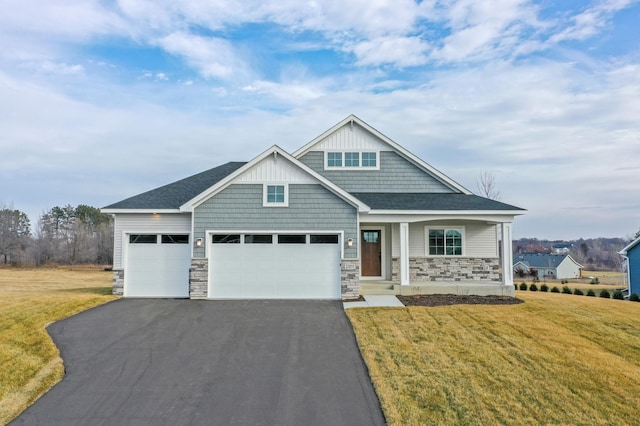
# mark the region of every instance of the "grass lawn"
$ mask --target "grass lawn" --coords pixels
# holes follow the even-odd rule
[[[461,305],[442,307],[351,309],[347,311],[389,424],[395,425],[448,424],[482,425],[491,424],[637,424],[640,401],[640,303],[570,295],[534,292],[516,292],[524,304],[503,306],[481,305]]]
[[[60,380],[63,374],[63,366],[57,349],[51,340],[45,329],[48,324],[116,298],[111,295],[111,273],[100,270],[81,269],[77,270],[59,269],[5,269],[0,270],[0,424],[6,424],[52,386]]]

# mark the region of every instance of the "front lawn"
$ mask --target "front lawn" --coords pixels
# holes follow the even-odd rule
[[[100,270],[32,269],[0,269],[0,424],[6,424],[62,378],[63,367],[58,350],[45,330],[46,325],[79,312],[114,299],[111,293],[111,273]]]
[[[516,292],[517,297],[526,302],[519,305],[498,306],[486,305],[464,305],[429,307],[351,309],[347,310],[388,422],[393,425],[446,424],[486,425],[491,424],[633,424],[638,422],[637,408],[640,404],[640,303],[549,293]]]

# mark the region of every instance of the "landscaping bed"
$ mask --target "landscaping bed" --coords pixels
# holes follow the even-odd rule
[[[445,294],[447,295],[424,295],[402,296],[395,296],[406,306],[444,306],[461,304],[506,305],[510,305],[523,303],[523,301],[514,297],[504,296],[482,296]]]

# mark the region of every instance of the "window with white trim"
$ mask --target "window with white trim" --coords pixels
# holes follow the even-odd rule
[[[327,151],[325,154],[325,169],[335,169],[339,168],[356,170],[375,169],[379,169],[378,152],[372,151],[350,151],[346,152],[338,151]]]
[[[288,206],[288,185],[284,184],[265,184],[263,192],[263,206],[278,207],[284,207]]]
[[[427,254],[430,256],[463,256],[464,238],[464,228],[448,228],[444,227],[438,228],[435,227],[431,228],[426,228],[426,240]]]

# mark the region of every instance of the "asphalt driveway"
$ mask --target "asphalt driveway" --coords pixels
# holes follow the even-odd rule
[[[384,418],[341,302],[337,301],[215,301],[122,299],[85,312],[52,325],[48,330],[61,351],[66,367],[66,378],[15,420],[14,424],[37,425],[331,425],[384,425]]]

